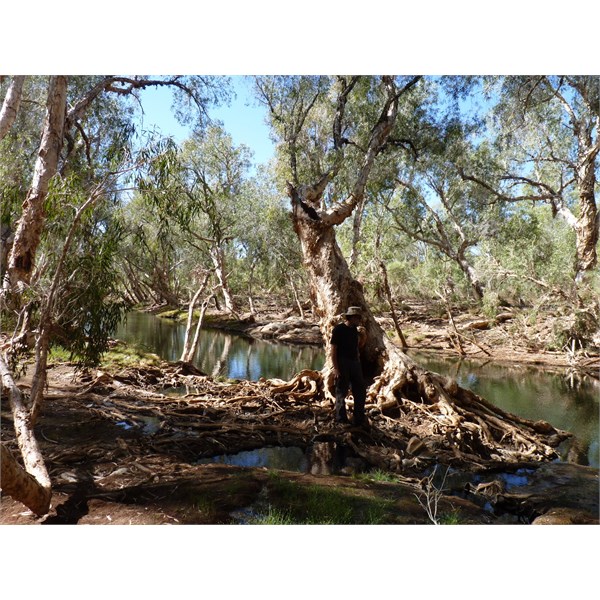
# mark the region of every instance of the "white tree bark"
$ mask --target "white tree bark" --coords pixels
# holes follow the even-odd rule
[[[215,244],[210,247],[210,254],[224,301],[226,309],[230,313],[235,314],[236,310],[234,302],[229,288],[225,266],[225,261],[223,249],[219,245]]]
[[[63,76],[54,76],[50,78],[48,91],[47,110],[38,156],[31,185],[23,205],[23,211],[17,225],[13,245],[8,260],[8,266],[4,284],[4,292],[10,291],[21,294],[30,282],[36,255],[45,221],[44,203],[47,197],[50,181],[57,171],[60,152],[63,144],[67,88],[67,78]]]
[[[25,470],[18,468],[18,464],[7,455],[6,449],[2,445],[2,489],[7,493],[30,508],[39,515],[45,514],[49,509],[51,497],[51,484],[48,472],[34,434],[30,410],[24,400],[21,392],[14,381],[4,358],[0,354],[0,373],[2,380],[2,385],[8,390],[17,440],[24,464]]]
[[[3,139],[11,128],[17,116],[21,101],[23,84],[25,79],[25,76],[14,76],[12,79],[2,106],[0,110],[0,141]]]
[[[211,275],[209,271],[205,276],[199,288],[194,295],[189,304],[187,321],[184,342],[184,346],[180,360],[183,362],[191,362],[198,346],[200,332],[204,316],[209,302],[212,297],[212,294],[207,297],[203,303],[199,320],[197,324],[194,337],[192,342],[191,333],[194,310],[199,298],[206,288]]]

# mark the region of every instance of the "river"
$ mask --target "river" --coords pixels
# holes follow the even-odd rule
[[[599,427],[600,397],[598,382],[574,376],[570,373],[524,366],[505,366],[455,358],[446,358],[426,353],[411,353],[414,359],[423,367],[441,374],[455,377],[460,385],[470,389],[504,410],[532,420],[542,419],[561,429],[575,433],[590,466],[599,467]],[[215,377],[256,380],[261,377],[288,379],[303,368],[320,369],[325,361],[321,348],[271,343],[211,329],[202,331],[199,347],[193,362],[202,371]],[[115,337],[136,344],[168,361],[178,361],[183,348],[185,326],[172,320],[159,318],[149,314],[135,312],[129,314],[127,320],[116,330]]]

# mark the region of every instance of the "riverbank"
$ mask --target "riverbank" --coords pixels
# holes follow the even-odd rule
[[[421,448],[410,449],[395,434],[392,422],[376,411],[370,413],[371,430],[349,430],[333,423],[327,402],[301,401],[302,390],[282,392],[268,382],[223,382],[197,374],[187,365],[149,360],[143,368],[119,364],[114,356],[111,366],[85,374],[76,372],[73,365],[57,362],[50,369],[46,404],[36,431],[54,486],[51,512],[38,518],[17,502],[3,496],[0,506],[0,524],[160,524],[320,523],[371,524],[415,524],[598,523],[598,469],[566,463],[522,463],[468,471],[436,467],[435,458]],[[271,447],[288,448],[303,454],[306,465],[300,473],[280,464],[261,466],[214,463],[214,457]],[[8,401],[2,398],[2,441],[17,454]],[[25,392],[30,384],[27,373],[18,383]]]
[[[507,365],[519,364],[574,369],[600,380],[600,335],[584,348],[569,337],[568,332],[574,328],[573,317],[550,314],[534,314],[527,310],[514,308],[490,318],[473,309],[457,312],[450,317],[446,309],[441,305],[413,300],[402,304],[398,314],[398,323],[410,350],[414,352],[433,352],[441,356],[455,356]],[[295,345],[324,346],[317,320],[307,311],[300,317],[291,310],[279,310],[273,307],[267,307],[252,314],[248,313],[235,317],[222,312],[208,312],[205,318],[205,327],[218,329],[263,340]],[[376,318],[389,337],[399,345],[400,341],[391,314],[384,313]],[[159,317],[185,321],[188,312],[177,310],[158,310],[152,311]]]

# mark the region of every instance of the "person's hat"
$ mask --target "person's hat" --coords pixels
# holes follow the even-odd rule
[[[362,316],[362,311],[360,307],[356,306],[350,306],[344,314],[344,316],[348,317],[351,316]]]

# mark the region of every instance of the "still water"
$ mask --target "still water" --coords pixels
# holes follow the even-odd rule
[[[574,433],[581,445],[590,466],[599,467],[599,433],[600,389],[597,381],[570,376],[565,372],[556,372],[531,367],[507,366],[456,359],[411,352],[411,356],[426,369],[456,378],[461,386],[468,388],[504,410],[528,419],[548,421],[556,427]],[[235,379],[256,380],[261,377],[288,379],[304,368],[320,369],[325,361],[321,348],[292,346],[259,341],[209,329],[202,332],[199,347],[194,359],[194,365],[207,374]],[[183,324],[144,313],[130,313],[115,335],[119,339],[135,343],[169,361],[178,361],[183,348],[185,329]]]
[[[260,377],[271,378],[290,379],[294,374],[305,368],[320,370],[325,362],[320,348],[270,343],[224,332],[214,329],[208,329],[201,332],[199,344],[193,362],[195,366],[205,373],[214,377],[221,376],[232,379],[243,379],[257,381]],[[126,322],[121,324],[115,334],[116,338],[136,344],[168,361],[176,361],[180,359],[183,349],[185,334],[185,325],[172,320],[159,318],[150,314],[133,312],[128,314]]]

